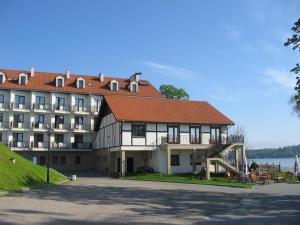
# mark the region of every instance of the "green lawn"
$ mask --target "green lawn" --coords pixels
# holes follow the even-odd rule
[[[25,159],[2,144],[0,144],[0,191],[7,191],[16,190],[25,187],[30,187],[30,186],[42,184],[46,182],[46,168],[32,163],[32,162]],[[60,183],[68,179],[63,175],[54,170],[50,169],[50,179],[51,183]],[[11,159],[13,158],[17,161],[14,165]]]
[[[227,186],[230,187],[248,188],[252,188],[252,186],[248,184],[240,183],[236,182],[232,182],[229,180],[225,178],[221,177],[212,177],[211,180],[202,180],[197,177],[197,175],[190,174],[180,175],[174,175],[154,174],[141,174],[137,175],[127,176],[120,179],[134,180],[153,181],[167,182],[186,183],[192,184],[207,185]]]

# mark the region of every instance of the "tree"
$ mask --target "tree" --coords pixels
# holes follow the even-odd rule
[[[161,85],[159,89],[161,93],[166,97],[164,98],[171,99],[189,99],[189,95],[184,89],[180,88],[176,88],[175,86],[171,85]]]
[[[295,22],[293,27],[290,29],[295,33],[291,36],[293,37],[288,38],[286,42],[284,44],[286,47],[291,45],[293,46],[292,49],[300,52],[300,18]],[[296,80],[295,92],[296,91],[295,95],[291,101],[290,102],[292,105],[294,111],[300,116],[300,79],[298,75],[296,78],[297,82]],[[298,62],[295,67],[291,69],[291,72],[293,72],[297,75],[300,71],[300,65]]]

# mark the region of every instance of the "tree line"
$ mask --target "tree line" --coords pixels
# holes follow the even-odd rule
[[[296,156],[294,155],[296,155],[300,156],[300,145],[297,145],[293,146],[288,146],[277,148],[271,148],[252,150],[246,150],[246,152],[247,158],[251,159],[264,158],[291,158]]]

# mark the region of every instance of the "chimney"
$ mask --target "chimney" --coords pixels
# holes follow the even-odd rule
[[[103,73],[99,73],[98,77],[99,75],[99,79],[102,83],[104,81],[104,77],[105,78]]]
[[[66,79],[69,79],[70,77],[70,71],[68,70],[66,70],[66,76],[65,74]]]
[[[134,74],[130,77],[130,80],[135,80],[133,81],[139,82],[141,78],[142,74],[141,72],[138,72]]]
[[[35,69],[36,68],[32,67],[30,73],[30,77],[34,77],[35,73]]]

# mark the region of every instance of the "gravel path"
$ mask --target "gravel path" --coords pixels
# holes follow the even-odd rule
[[[212,224],[230,225],[239,224],[255,225],[264,224],[280,225],[289,224],[300,225],[300,185],[282,184],[274,184],[259,186],[250,190],[246,189],[232,188],[203,185],[181,184],[144,181],[134,181],[92,177],[80,177],[78,181],[56,186],[48,186],[23,193],[17,193],[11,196],[0,197],[0,224],[44,224],[48,225],[57,224],[80,224],[84,225],[105,224]]]

